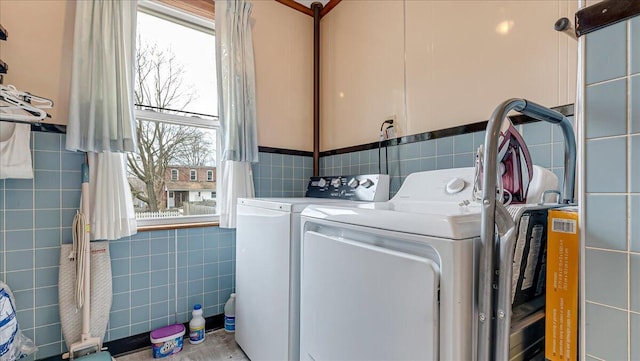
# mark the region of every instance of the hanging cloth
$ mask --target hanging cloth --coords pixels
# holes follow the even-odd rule
[[[219,194],[219,201],[220,207],[229,210],[231,209],[236,210],[237,198],[252,198],[255,196],[250,162],[222,161],[221,187],[225,190]],[[236,222],[236,211],[231,212],[220,212],[220,227],[235,228]]]
[[[220,213],[220,228],[235,228],[235,218],[237,197],[254,198],[254,189],[250,163],[258,161],[258,154],[254,55],[250,19],[252,8],[251,2],[244,0],[217,0],[216,5],[216,60],[218,88],[219,115],[222,133],[222,169]]]
[[[14,178],[27,179],[33,178],[33,173],[30,146],[30,139],[31,129],[30,125],[5,122],[0,122],[0,179]]]
[[[90,174],[90,208],[91,240],[114,240],[136,233],[136,224],[131,195],[126,175],[125,152],[137,151],[136,124],[134,113],[134,68],[137,1],[103,0],[85,0],[76,2],[76,14],[70,106],[66,142],[67,149],[88,152]]]
[[[116,152],[137,152],[136,127],[134,112],[134,66],[137,6],[137,1],[105,0],[84,0],[76,2],[76,14],[69,116],[67,128],[66,147],[69,150],[99,152],[107,151]]]
[[[130,190],[126,175],[126,155],[122,153],[106,153],[88,153],[90,174],[89,190],[90,196],[90,208],[91,240],[116,240],[126,236],[132,235],[137,232],[137,224]]]

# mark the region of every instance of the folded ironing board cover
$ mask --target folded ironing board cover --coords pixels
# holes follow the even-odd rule
[[[13,295],[10,289],[5,283],[0,281],[0,361],[13,361],[26,356],[36,351],[37,349],[33,341],[28,338],[21,333],[16,315],[15,302]]]

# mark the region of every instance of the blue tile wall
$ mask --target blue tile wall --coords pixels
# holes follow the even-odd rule
[[[586,204],[584,208],[586,257],[584,261],[586,297],[586,356],[596,359],[636,360],[640,355],[635,341],[628,349],[627,340],[636,340],[640,333],[639,325],[640,313],[640,227],[640,161],[640,76],[640,16],[586,35],[586,76],[584,130],[584,156]],[[606,331],[599,325],[608,324]]]
[[[613,138],[591,139],[586,141],[586,192],[625,192],[627,188],[627,137],[617,137]]]
[[[640,253],[640,222],[630,222],[630,250],[634,252]],[[630,200],[630,208],[629,221],[634,220],[640,219],[640,194],[631,195]]]
[[[599,360],[631,360],[627,354],[628,345],[626,336],[629,326],[627,320],[627,312],[597,304],[587,303],[586,308],[587,319],[586,328],[586,350],[587,356],[591,355]],[[606,327],[601,326],[606,325]]]
[[[640,102],[631,102],[630,106],[631,120],[631,133],[640,133]],[[640,74],[630,77],[630,99],[640,99]],[[640,35],[638,38],[640,39]]]
[[[586,128],[586,138],[592,138],[620,135],[626,134],[627,128],[627,109],[626,105],[627,99],[627,83],[625,78],[614,81],[597,84],[590,86],[586,89],[586,104],[585,108]],[[590,118],[596,119],[590,122]],[[606,121],[601,120],[606,119]]]
[[[589,235],[586,244],[589,247],[626,251],[627,247],[627,197],[623,195],[599,194],[588,194],[586,198],[586,227],[586,231]],[[612,213],[622,216],[611,219],[608,215]]]
[[[308,181],[313,172],[312,157],[297,155],[280,154],[261,152],[259,154],[259,162],[252,165],[255,193],[257,197],[303,197],[305,193]]]
[[[80,200],[80,166],[84,158],[83,154],[64,151],[64,135],[32,131],[32,143],[34,166],[34,180],[0,180],[0,276],[12,289],[16,298],[17,318],[24,333],[35,341],[40,350],[25,360],[41,359],[60,354],[67,350],[61,334],[58,300],[58,268],[61,244],[71,243],[71,221]],[[105,342],[150,331],[155,328],[177,322],[187,322],[193,303],[202,303],[206,317],[223,313],[224,304],[234,288],[235,254],[235,231],[216,227],[146,232],[110,242],[113,283],[113,303]],[[291,169],[303,163],[298,159],[291,163]]]
[[[631,62],[630,66],[631,68],[631,74],[635,74],[640,73],[640,17],[635,18],[630,20],[630,32]]]
[[[476,149],[484,143],[485,131],[478,132],[393,146],[385,148],[359,151],[355,152],[322,157],[320,163],[321,175],[340,175],[382,173],[389,173],[391,180],[389,196],[393,197],[399,189],[406,176],[414,172],[449,168],[474,167]],[[517,127],[523,136],[531,153],[534,164],[542,166],[551,170],[558,176],[560,184],[562,184],[564,164],[564,138],[559,127],[551,124],[538,122],[521,125]],[[574,117],[569,117],[572,122]]]
[[[630,340],[636,340],[640,339],[640,314],[631,314],[630,321],[631,321],[630,334]],[[631,351],[630,360],[636,360],[640,359],[640,343],[636,342],[631,342]]]
[[[586,296],[590,301],[622,308],[627,308],[627,296],[628,288],[627,269],[628,265],[627,258],[627,254],[620,252],[611,252],[593,249],[587,249],[586,252],[585,262],[591,266],[586,269],[585,279],[586,287]]]
[[[634,312],[640,313],[640,254],[631,254],[629,258],[630,290],[629,288],[630,298],[630,310]]]
[[[621,77],[626,75],[627,63],[627,30],[628,22],[622,22],[586,35],[586,84],[592,84],[598,82]]]

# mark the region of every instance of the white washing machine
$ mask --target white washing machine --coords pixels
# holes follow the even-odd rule
[[[300,213],[308,204],[351,204],[358,201],[386,201],[389,197],[389,178],[386,174],[342,177],[311,177],[305,198],[269,198],[239,199],[236,238],[236,341],[251,360],[299,360],[299,355]]]
[[[311,205],[302,212],[301,307],[300,360],[473,360],[476,336],[475,307],[481,215],[480,205],[474,202],[465,205],[462,201],[471,200],[475,168],[460,168],[410,174],[395,197],[391,201],[344,207],[329,205]]]

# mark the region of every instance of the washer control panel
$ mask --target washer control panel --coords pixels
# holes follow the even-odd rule
[[[341,199],[363,201],[385,201],[389,199],[389,176],[384,174],[372,174],[368,175],[332,176],[314,177],[310,177],[305,197],[320,198]]]

